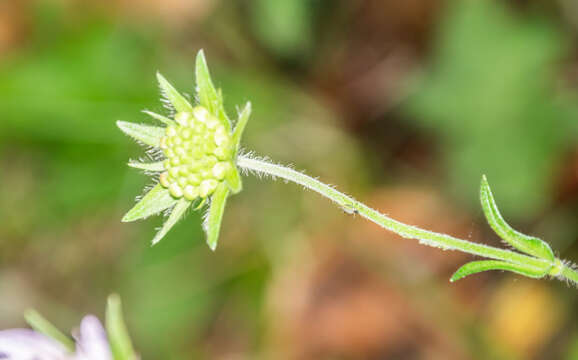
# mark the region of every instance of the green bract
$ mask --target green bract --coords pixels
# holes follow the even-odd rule
[[[201,49],[197,56],[196,65],[197,96],[199,103],[194,106],[184,97],[161,75],[157,74],[162,94],[174,110],[174,117],[167,117],[148,111],[144,112],[167,126],[161,127],[130,123],[120,121],[116,123],[123,132],[144,144],[159,150],[160,159],[156,162],[148,163],[130,161],[129,166],[145,170],[158,175],[158,182],[122,219],[126,222],[134,221],[168,210],[168,218],[153,240],[153,245],[161,240],[164,236],[194,203],[198,202],[197,209],[208,202],[208,212],[204,226],[207,237],[207,242],[211,249],[216,249],[220,226],[226,200],[230,192],[237,193],[242,189],[241,179],[236,165],[236,161],[241,136],[250,115],[251,107],[249,102],[240,113],[234,131],[225,112],[221,94],[212,83],[204,55]]]

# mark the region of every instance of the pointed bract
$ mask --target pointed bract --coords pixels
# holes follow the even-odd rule
[[[173,121],[173,120],[164,116],[147,110],[143,110],[142,112],[163,123],[167,125],[168,126],[177,124]]]
[[[215,87],[212,81],[206,61],[203,50],[200,50],[197,55],[196,60],[195,72],[197,87],[197,95],[201,106],[205,107],[209,112],[215,116],[221,121],[229,132],[231,129],[231,125],[223,106],[223,102],[221,93]]]
[[[161,127],[139,124],[121,121],[117,121],[117,125],[119,129],[129,136],[147,145],[154,147],[159,147],[160,143],[160,139],[165,135],[165,129]]]
[[[488,222],[494,231],[506,242],[515,248],[527,254],[551,261],[554,261],[555,257],[549,245],[544,241],[538,238],[523,234],[515,230],[508,225],[499,212],[489,185],[485,176],[483,176],[481,181],[480,194],[480,199],[484,213]]]
[[[177,202],[170,194],[168,190],[164,188],[159,184],[157,184],[130,210],[126,214],[122,219],[123,222],[129,222],[145,218],[152,215],[159,213],[176,204]]]
[[[522,275],[533,278],[541,278],[548,274],[549,268],[547,264],[541,269],[527,265],[523,265],[494,260],[484,260],[480,261],[474,261],[466,264],[459,268],[453,275],[450,280],[452,282],[459,280],[469,275],[491,270],[500,270],[513,272]]]
[[[245,106],[239,114],[238,120],[235,127],[233,134],[232,140],[235,147],[236,154],[240,147],[240,142],[245,128],[251,115],[252,107],[250,102],[247,102]]]
[[[164,169],[164,165],[162,161],[155,162],[151,163],[142,163],[137,161],[131,160],[130,160],[128,164],[128,166],[135,168],[144,170],[149,171],[156,171],[154,172],[163,171]]]
[[[239,172],[235,170],[228,173],[225,179],[228,186],[232,193],[235,194],[239,193],[242,189],[242,181]]]
[[[186,211],[190,206],[192,202],[187,200],[183,198],[179,200],[162,226],[155,236],[152,241],[152,245],[154,245],[160,241],[168,232],[184,215]]]
[[[161,91],[164,97],[170,102],[174,109],[178,112],[192,112],[192,107],[188,100],[183,97],[158,71],[157,73],[157,77]]]
[[[113,356],[114,359],[138,360],[138,357],[134,349],[124,321],[120,297],[116,295],[109,296],[106,312],[106,327],[108,338]]]
[[[221,223],[229,190],[227,186],[221,183],[217,188],[211,199],[211,201],[207,216],[203,225],[207,238],[207,243],[211,250],[215,250],[217,246]]]

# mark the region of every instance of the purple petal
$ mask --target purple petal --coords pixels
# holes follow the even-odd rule
[[[80,326],[80,337],[77,342],[76,360],[112,360],[112,356],[106,334],[105,330],[99,320],[95,316],[89,315],[84,317]]]
[[[19,360],[65,360],[71,358],[65,347],[56,341],[35,331],[27,329],[12,329],[0,331],[0,359]]]

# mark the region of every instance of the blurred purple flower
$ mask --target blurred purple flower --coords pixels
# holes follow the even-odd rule
[[[104,328],[98,319],[94,316],[89,315],[84,317],[80,325],[79,337],[76,340],[76,349],[75,353],[71,353],[60,343],[38,332],[27,329],[13,329],[0,331],[0,360],[15,360],[112,360],[110,348]]]

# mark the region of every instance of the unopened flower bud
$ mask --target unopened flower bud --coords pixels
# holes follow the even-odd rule
[[[171,195],[177,198],[184,197],[191,201],[198,197],[205,198],[212,194],[220,182],[224,181],[228,171],[233,168],[231,141],[231,136],[219,120],[202,107],[195,107],[192,112],[179,112],[175,117],[176,124],[166,128],[165,135],[161,140],[162,150],[167,159],[163,164],[166,171],[162,173],[159,181],[162,186],[168,189]]]

